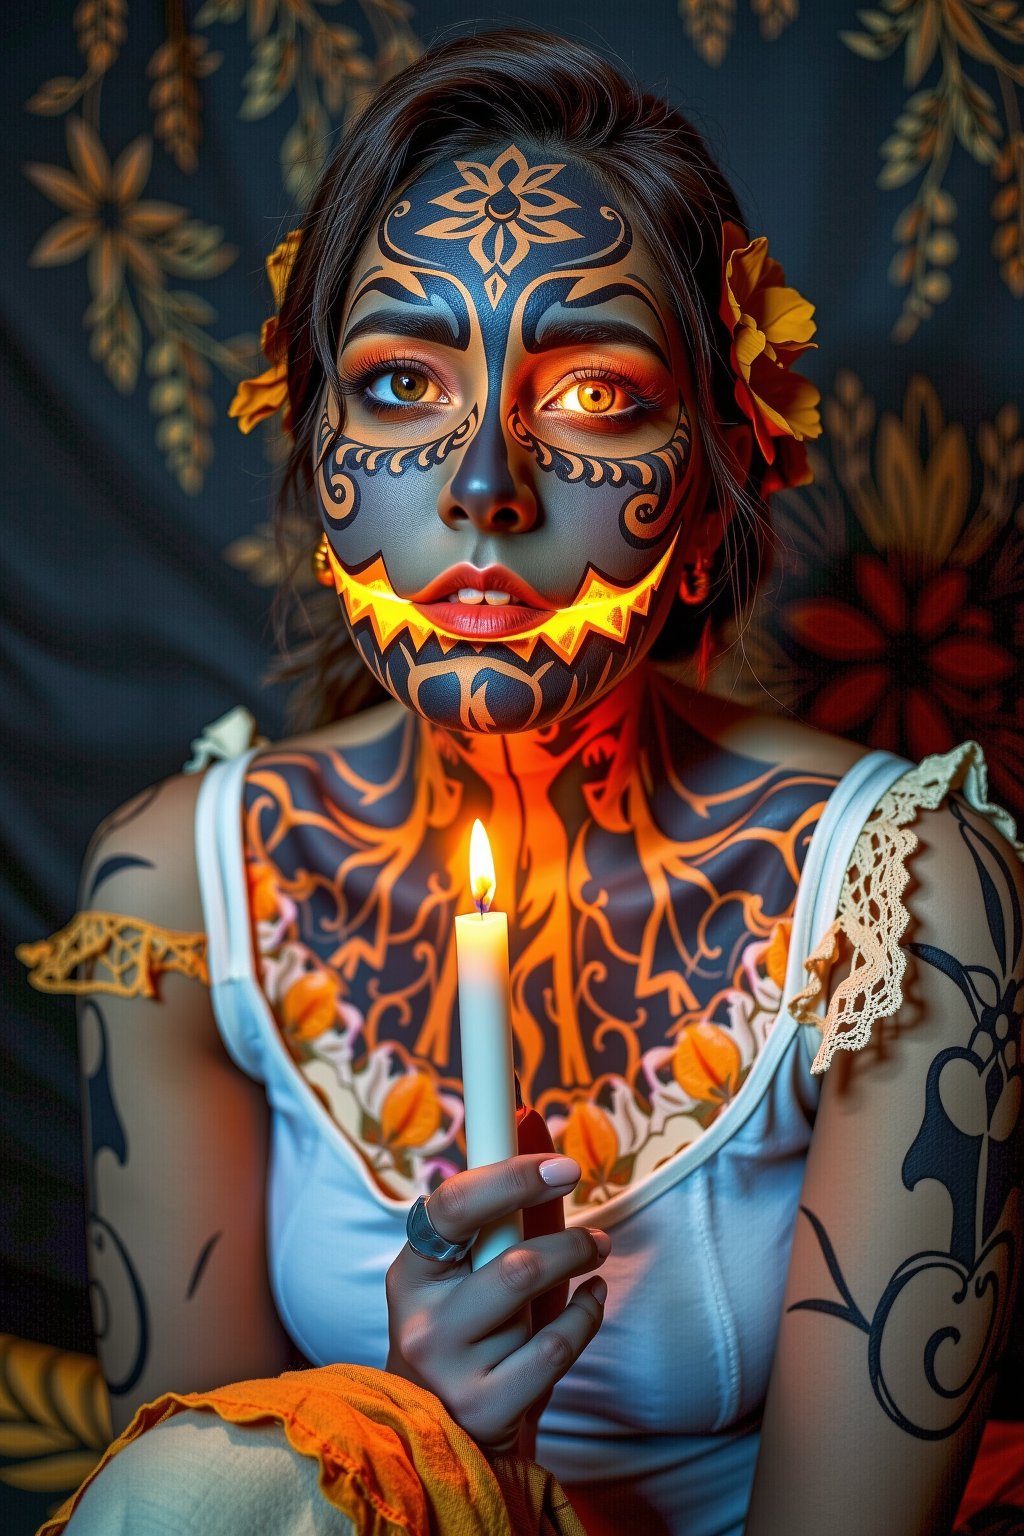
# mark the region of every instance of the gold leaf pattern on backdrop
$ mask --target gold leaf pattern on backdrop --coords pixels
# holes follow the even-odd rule
[[[733,681],[738,694],[763,705],[765,693],[813,724],[916,759],[972,736],[984,741],[993,781],[1008,803],[1019,804],[1024,748],[1021,648],[1008,643],[1024,609],[1024,436],[1018,407],[1009,403],[978,427],[973,453],[963,424],[946,421],[937,389],[926,376],[911,377],[900,414],[879,412],[855,375],[843,369],[822,405],[829,455],[811,444],[814,486],[777,495],[772,506],[782,548],[777,571],[760,595],[742,641],[748,670]]]
[[[127,0],[82,0],[75,8],[73,20],[79,48],[86,66],[80,78],[60,76],[47,80],[26,104],[27,110],[40,115],[61,115],[79,102],[85,93],[99,82],[116,61],[126,34]]]
[[[128,0],[79,0],[72,18],[83,70],[79,76],[52,76],[25,103],[32,114],[67,117],[67,165],[32,164],[25,171],[35,185],[63,214],[34,245],[31,264],[55,268],[84,258],[90,298],[83,316],[91,356],[120,395],[132,395],[146,376],[156,442],[169,471],[189,496],[200,492],[214,455],[213,425],[222,415],[212,396],[213,379],[217,372],[234,384],[251,372],[258,352],[255,336],[241,335],[223,340],[214,335],[217,311],[191,288],[171,287],[170,278],[192,283],[219,277],[234,263],[238,251],[224,239],[224,230],[196,218],[186,206],[141,197],[150,174],[154,145],[170,158],[178,172],[191,175],[198,169],[203,136],[202,85],[219,69],[221,57],[206,37],[190,29],[185,0],[168,0],[164,8],[166,35],[148,58],[152,131],[140,133],[112,162],[100,131],[100,86],[110,80],[127,35]],[[420,54],[406,0],[360,0],[377,51],[366,54],[359,33],[325,16],[337,0],[206,0],[192,20],[192,29],[247,20],[251,52],[241,116],[255,121],[295,94],[297,115],[281,146],[281,163],[286,188],[299,202],[308,196],[335,120],[360,110],[376,88]]]
[[[1014,297],[1024,296],[1024,147],[1017,89],[1024,81],[1024,67],[1006,55],[1005,48],[1024,47],[1024,16],[1018,0],[882,0],[883,8],[857,12],[864,31],[839,33],[848,47],[863,58],[877,63],[904,49],[904,84],[911,92],[880,150],[886,163],[876,181],[882,189],[895,189],[921,177],[917,192],[896,219],[892,234],[897,248],[889,269],[890,282],[907,290],[892,339],[906,342],[952,291],[951,268],[959,252],[952,226],[958,216],[955,201],[943,183],[957,141],[980,164],[989,165],[999,185],[991,210],[997,226],[992,245],[1004,281]],[[963,55],[996,71],[1005,129],[995,99],[966,69]],[[930,86],[921,83],[934,64],[939,75]]]
[[[726,55],[735,25],[736,0],[677,0],[678,11],[686,32],[703,61],[712,66],[720,66]],[[758,18],[762,39],[774,41],[797,17],[800,0],[751,0],[752,13]]]
[[[108,1398],[97,1359],[1,1334],[0,1345],[0,1480],[9,1486],[35,1492],[62,1494],[72,1491],[87,1476],[111,1438]]]
[[[334,7],[337,0],[206,0],[195,17],[196,27],[247,22],[251,61],[243,79],[244,96],[238,114],[243,120],[256,121],[269,115],[295,96],[295,117],[279,148],[284,188],[299,205],[307,201],[324,160],[333,124],[354,118],[381,85],[420,55],[421,47],[408,22],[413,7],[404,0],[361,0],[361,6],[377,46],[375,58],[365,53],[359,32],[320,13]]]
[[[1000,186],[992,201],[991,212],[996,225],[991,248],[998,262],[1001,277],[1015,298],[1024,298],[1024,134],[1021,130],[1018,106],[1015,93],[1004,91],[1008,122],[1014,125],[993,165],[993,175]]]
[[[770,41],[775,39],[796,19],[798,12],[798,0],[751,0],[752,10],[759,20],[762,37]]]
[[[150,135],[139,135],[112,164],[97,131],[82,117],[71,114],[67,121],[68,167],[32,163],[24,169],[37,188],[65,214],[41,236],[29,258],[32,265],[57,266],[85,257],[90,299],[82,320],[90,334],[90,353],[119,393],[132,394],[138,383],[144,348],[143,323],[152,339],[147,358],[148,371],[158,382],[149,399],[158,420],[156,441],[184,491],[198,493],[212,455],[211,427],[215,410],[208,394],[212,362],[232,380],[240,377],[255,345],[244,338],[221,344],[205,329],[216,318],[213,309],[195,294],[168,288],[168,277],[207,279],[219,275],[235,260],[236,250],[224,243],[221,230],[193,218],[183,206],[141,197],[150,173],[153,145]]]
[[[291,579],[298,590],[313,593],[317,590],[311,559],[311,535],[309,521],[302,517],[293,515],[283,521],[278,530],[270,522],[259,522],[247,533],[234,540],[223,552],[223,558],[232,566],[248,573],[250,580],[257,586],[275,588],[282,582],[289,571],[295,571]]]
[[[147,72],[154,81],[148,100],[154,115],[154,134],[182,171],[190,175],[197,169],[199,148],[202,138],[202,102],[198,81],[214,73],[222,61],[221,54],[208,52],[208,39],[186,35],[182,29],[160,44],[150,59]]]

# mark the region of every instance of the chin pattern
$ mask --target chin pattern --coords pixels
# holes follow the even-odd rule
[[[435,635],[416,646],[407,632],[381,647],[371,625],[364,621],[350,627],[353,640],[365,664],[389,693],[429,722],[446,729],[494,734],[507,734],[544,727],[563,720],[601,698],[641,659],[656,636],[653,623],[633,620],[626,643],[593,633],[586,638],[570,664],[541,641],[528,659],[516,655],[507,644],[461,642],[447,649]]]

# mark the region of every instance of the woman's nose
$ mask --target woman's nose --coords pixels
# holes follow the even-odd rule
[[[455,530],[467,524],[490,533],[524,533],[535,525],[538,514],[537,499],[531,487],[511,472],[506,441],[500,421],[488,421],[485,415],[478,432],[467,447],[455,475],[443,488],[438,501],[438,515],[447,526]]]

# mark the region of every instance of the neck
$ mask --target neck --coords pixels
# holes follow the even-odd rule
[[[427,725],[423,727],[447,762],[461,761],[497,796],[521,786],[525,800],[535,795],[541,787],[575,767],[574,780],[590,787],[635,758],[642,718],[648,706],[652,669],[643,661],[610,691],[576,715],[538,729],[502,735],[469,734]]]

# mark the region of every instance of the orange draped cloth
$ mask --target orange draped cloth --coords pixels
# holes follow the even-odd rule
[[[325,1498],[352,1520],[357,1536],[427,1536],[438,1531],[453,1536],[585,1536],[584,1529],[555,1478],[536,1463],[515,1455],[488,1457],[456,1423],[433,1394],[387,1372],[365,1367],[338,1365],[285,1373],[277,1377],[247,1381],[203,1393],[166,1393],[142,1407],[73,1496],[39,1530],[36,1536],[59,1536],[85,1492],[110,1459],[140,1435],[185,1409],[208,1410],[237,1425],[280,1422],[290,1446],[299,1454],[315,1458],[320,1465],[319,1484]]]

